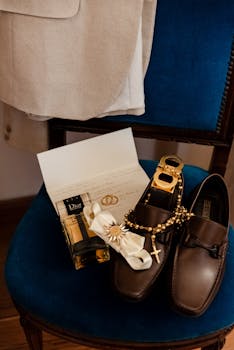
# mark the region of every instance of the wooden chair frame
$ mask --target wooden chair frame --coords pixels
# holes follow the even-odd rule
[[[132,128],[134,137],[141,137],[162,140],[210,145],[214,147],[209,170],[224,175],[232,143],[234,131],[234,69],[229,74],[228,88],[224,94],[220,113],[219,124],[216,131],[195,130],[174,128],[162,126],[155,126],[139,124],[128,122],[119,122],[117,117],[116,121],[111,121],[105,118],[98,119],[96,118],[85,121],[72,120],[55,118],[49,120],[48,124],[49,128],[49,147],[54,148],[66,144],[66,132],[85,132],[101,134],[117,130],[128,127]],[[31,350],[42,350],[42,330],[73,342],[106,350],[134,350],[154,350],[158,349],[163,350],[176,349],[187,350],[200,347],[203,350],[219,350],[223,348],[226,335],[232,330],[234,326],[226,328],[204,337],[200,337],[189,340],[179,341],[167,343],[143,343],[115,342],[107,339],[91,338],[81,334],[72,334],[67,331],[45,323],[27,312],[18,305],[15,305],[20,315],[20,321],[23,328],[29,345]]]
[[[16,307],[20,315],[20,323],[23,328],[30,350],[43,350],[43,337],[42,332],[44,331],[63,339],[74,343],[104,350],[191,350],[197,348],[201,348],[201,350],[221,350],[225,343],[226,336],[230,333],[234,326],[234,325],[223,329],[209,335],[188,340],[171,342],[161,343],[118,342],[105,339],[92,337],[77,333],[78,334],[71,333],[65,330],[48,324],[30,314],[17,304]]]
[[[234,72],[232,72],[229,89],[226,97],[226,101],[218,131],[210,132],[199,130],[175,129],[161,126],[155,127],[137,124],[113,122],[102,119],[94,119],[87,121],[78,121],[58,119],[51,119],[49,122],[49,132],[50,148],[60,146],[66,143],[66,131],[84,132],[88,132],[101,134],[130,126],[132,127],[134,136],[141,137],[182,142],[190,142],[202,144],[213,145],[214,149],[209,171],[217,172],[224,175],[232,142],[234,130]],[[233,326],[221,330],[217,332],[204,337],[199,337],[194,339],[167,343],[132,343],[116,342],[105,339],[93,338],[88,337],[82,334],[73,334],[39,320],[32,315],[28,313],[20,307],[16,305],[20,315],[21,324],[24,330],[29,345],[31,350],[42,350],[42,331],[48,332],[72,342],[106,350],[134,350],[154,350],[158,349],[163,350],[176,349],[187,350],[200,347],[203,350],[219,350],[223,348],[226,335],[232,330]]]

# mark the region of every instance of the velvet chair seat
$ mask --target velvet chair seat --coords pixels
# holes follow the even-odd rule
[[[190,339],[207,335],[230,326],[234,323],[234,304],[233,300],[234,280],[233,276],[234,266],[234,229],[230,228],[230,240],[226,270],[223,282],[217,296],[206,312],[197,319],[179,315],[172,310],[168,301],[166,284],[157,284],[148,299],[140,303],[128,303],[117,296],[111,286],[110,279],[110,268],[109,263],[89,266],[81,270],[75,270],[68,252],[56,213],[43,186],[19,225],[11,243],[5,269],[5,276],[9,291],[16,304],[21,306],[39,319],[53,325],[58,326],[72,333],[79,333],[91,337],[103,338],[111,340],[137,342],[164,342]],[[184,166],[185,189],[184,198],[188,198],[190,192],[207,174],[205,170],[192,166]],[[156,166],[156,161],[142,161],[141,163],[149,176],[151,178]]]

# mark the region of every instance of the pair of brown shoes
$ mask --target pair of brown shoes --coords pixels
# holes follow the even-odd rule
[[[126,227],[134,232],[145,236],[145,249],[152,254],[153,259],[151,267],[147,270],[137,271],[133,270],[119,254],[115,254],[113,266],[113,281],[115,289],[125,298],[134,301],[141,301],[148,295],[162,271],[167,270],[170,288],[171,300],[176,310],[188,315],[199,316],[206,310],[214,298],[220,286],[224,272],[228,238],[229,207],[228,192],[223,178],[218,174],[212,174],[207,177],[196,190],[188,211],[181,204],[183,189],[183,177],[182,172],[183,162],[175,155],[162,157],[154,175],[136,206],[126,217]],[[165,265],[170,266],[169,270],[165,269]]]

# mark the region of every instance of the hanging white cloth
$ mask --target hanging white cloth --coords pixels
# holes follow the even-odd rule
[[[156,0],[101,0],[97,1],[89,0],[48,0],[42,3],[37,0],[0,0],[0,52],[5,54],[0,54],[0,100],[39,119],[55,117],[70,119],[86,120],[95,117],[102,117],[108,115],[133,114],[138,115],[144,113],[144,95],[143,82],[149,59],[152,44],[156,7]]]

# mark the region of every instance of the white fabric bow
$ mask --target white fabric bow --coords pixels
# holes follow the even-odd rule
[[[91,206],[85,206],[83,210],[86,219],[88,223],[90,229],[93,231],[100,237],[109,245],[124,257],[130,266],[135,270],[142,270],[150,268],[152,263],[152,258],[150,254],[144,249],[143,250],[145,238],[126,229],[124,224],[118,225],[115,219],[112,214],[108,211],[102,210],[99,204],[96,202]]]

